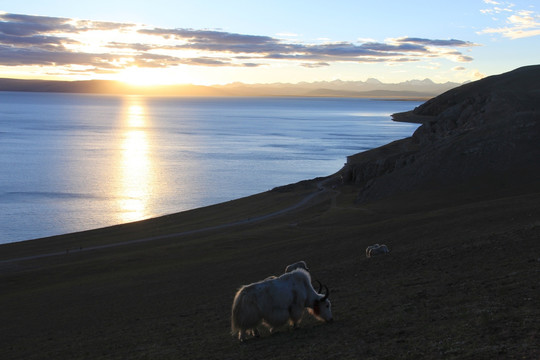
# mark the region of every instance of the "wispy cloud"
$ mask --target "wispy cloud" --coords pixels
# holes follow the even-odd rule
[[[416,44],[430,46],[453,47],[469,47],[476,46],[478,45],[471,42],[453,39],[445,40],[437,40],[421,38],[403,37],[405,38],[399,38],[394,41],[401,43]]]
[[[477,33],[479,34],[498,34],[511,39],[516,39],[536,36],[540,35],[540,13],[530,10],[516,10],[514,3],[504,2],[498,2],[491,0],[484,0],[485,3],[494,6],[481,10],[481,13],[491,15],[494,21],[499,21],[497,16],[501,14],[505,14],[504,26],[487,28]]]
[[[132,24],[13,14],[0,13],[0,66],[34,65],[39,66],[62,67],[65,72],[80,72],[82,68],[94,72],[110,72],[119,71],[128,67],[163,68],[186,65],[216,67],[223,66],[246,67],[269,66],[276,62],[287,62],[310,68],[325,67],[337,62],[367,63],[380,62],[396,63],[415,62],[426,59],[445,58],[458,62],[467,62],[473,59],[462,54],[461,49],[477,46],[471,42],[454,39],[445,40],[408,37],[400,37],[382,42],[367,40],[363,42],[324,42],[308,44],[290,39],[285,40],[267,36],[233,33],[219,30],[197,29],[171,29]]]
[[[330,64],[326,62],[311,62],[307,63],[302,63],[301,66],[308,68],[317,68],[330,66]]]

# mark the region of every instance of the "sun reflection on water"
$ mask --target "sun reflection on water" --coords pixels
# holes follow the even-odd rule
[[[138,103],[131,103],[128,108],[127,118],[129,127],[141,127],[145,125],[145,118],[144,109],[143,105],[142,105]],[[140,100],[135,100],[138,101]]]
[[[119,187],[120,194],[118,194],[120,213],[120,221],[125,222],[135,221],[146,218],[151,215],[148,211],[148,205],[152,192],[152,158],[148,134],[147,133],[147,119],[145,113],[144,99],[136,97],[131,97],[126,100],[125,122],[124,120],[125,128],[122,135],[121,154],[120,166],[121,172],[121,183]]]

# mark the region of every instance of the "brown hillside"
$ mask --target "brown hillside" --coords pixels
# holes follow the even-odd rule
[[[540,89],[540,65],[521,68],[501,75],[491,77],[453,89],[427,102],[408,113],[395,114],[394,119],[401,121],[411,121],[423,123],[411,138],[398,141],[384,147],[349,157],[347,165],[343,170],[344,179],[361,187],[359,199],[363,201],[377,199],[402,191],[430,187],[455,186],[472,180],[496,189],[508,183],[524,186],[540,181]]]

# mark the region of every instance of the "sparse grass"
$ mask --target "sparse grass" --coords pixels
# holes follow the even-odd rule
[[[223,229],[111,248],[17,262],[0,263],[0,306],[2,359],[305,359],[536,359],[540,357],[538,322],[540,315],[539,281],[540,256],[540,191],[497,197],[458,198],[453,194],[429,194],[429,198],[415,194],[417,202],[405,203],[403,198],[365,205],[356,205],[354,188],[341,187],[331,196],[319,198],[309,207],[261,222],[243,224]],[[335,320],[334,324],[320,324],[306,315],[299,330],[284,329],[241,344],[229,334],[230,309],[235,291],[239,286],[282,272],[285,265],[298,260],[306,260],[314,277],[330,287]],[[215,225],[273,211],[296,202],[314,188],[314,183],[299,185],[211,207],[128,225],[22,243],[0,246],[0,259],[46,253],[78,244],[90,245],[103,244]],[[391,248],[391,255],[366,259],[364,249],[372,243],[385,243]]]

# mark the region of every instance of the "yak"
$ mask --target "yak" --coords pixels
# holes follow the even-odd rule
[[[384,254],[384,255],[389,254],[389,250],[387,246],[384,244],[380,245],[378,244],[374,244],[376,245],[368,246],[366,249],[366,257],[370,258],[371,257]]]
[[[305,308],[307,308],[310,314],[320,321],[333,322],[331,303],[328,299],[330,292],[325,284],[321,286],[325,288],[325,294],[321,294],[315,291],[311,283],[311,277],[305,269],[297,269],[293,271],[274,278],[268,278],[262,281],[243,286],[237,291],[232,305],[231,330],[233,337],[237,334],[240,341],[246,340],[249,335],[259,336],[257,327],[262,324],[268,327],[272,333],[276,328],[289,323],[296,329],[302,317]]]

